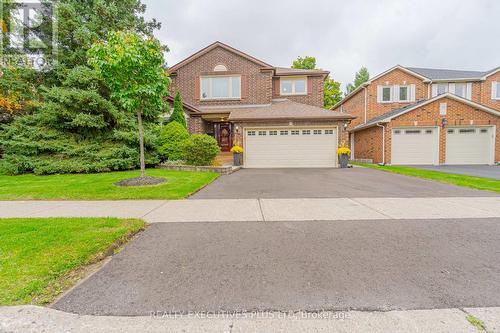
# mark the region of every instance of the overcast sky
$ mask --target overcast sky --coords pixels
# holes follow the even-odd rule
[[[329,70],[334,79],[341,82],[343,87],[353,80],[354,73],[362,66],[366,66],[373,76],[395,65],[474,70],[486,70],[500,66],[500,0],[301,0],[232,0],[142,0],[148,6],[147,18],[153,17],[162,22],[162,28],[156,36],[172,50],[167,55],[168,64],[173,65],[200,49],[217,40],[221,41],[275,66],[289,67],[296,56],[316,56],[318,67]]]

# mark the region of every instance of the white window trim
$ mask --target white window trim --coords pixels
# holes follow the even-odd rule
[[[201,76],[199,86],[200,84],[200,100],[204,101],[215,100],[240,100],[241,98],[241,75],[210,75],[206,76]],[[226,77],[230,78],[229,87],[229,97],[209,97],[207,98],[203,97],[203,79],[207,79],[220,78],[222,77]],[[232,78],[235,78],[233,77],[237,77],[239,78],[240,86],[240,96],[238,97],[232,97]],[[210,95],[213,95],[212,86],[212,80],[210,80],[209,87]]]
[[[380,86],[380,94],[379,103],[385,104],[388,103],[393,103],[394,95],[393,97],[394,90],[394,86],[390,85],[384,85]],[[390,100],[386,101],[383,100],[383,92],[384,88],[389,88],[390,90]]]
[[[401,85],[397,86],[397,101],[400,102],[407,103],[411,102],[411,86],[409,85]],[[400,89],[402,88],[406,88],[407,90],[407,99],[403,100],[400,99]]]
[[[494,100],[500,100],[500,81],[493,81],[492,83],[491,90],[492,88],[491,99]]]
[[[290,77],[282,78],[278,81],[280,81],[280,96],[303,96],[308,94],[308,80],[307,76],[302,76],[298,77]],[[283,93],[282,86],[282,85],[284,81],[292,81],[292,92],[290,93]],[[305,81],[305,90],[304,92],[296,93],[295,90],[295,82],[298,81]]]

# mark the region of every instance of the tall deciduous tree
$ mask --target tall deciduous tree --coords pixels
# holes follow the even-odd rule
[[[175,121],[182,125],[185,128],[187,128],[186,119],[184,113],[182,100],[180,92],[177,92],[177,93],[174,99],[174,106],[172,114],[170,117],[169,122],[171,122]]]
[[[353,91],[358,87],[369,80],[370,76],[368,69],[366,67],[362,67],[357,73],[356,71],[354,82],[347,85],[347,93],[349,93]]]
[[[342,99],[342,94],[340,88],[340,82],[338,82],[329,77],[327,77],[324,82],[324,107],[329,109],[338,102]],[[293,61],[292,68],[301,69],[316,69],[316,61],[315,57],[308,56],[302,57],[299,56],[296,60]]]
[[[88,51],[89,62],[98,72],[110,88],[111,96],[123,109],[137,117],[139,135],[141,177],[145,177],[144,136],[143,117],[149,118],[156,117],[165,109],[164,98],[168,92],[169,80],[163,67],[164,61],[163,50],[159,42],[151,37],[144,37],[132,32],[110,32],[105,42],[101,41],[94,44]]]
[[[315,57],[308,56],[302,57],[299,56],[296,60],[293,61],[292,68],[299,69],[315,69],[316,67],[316,61]]]

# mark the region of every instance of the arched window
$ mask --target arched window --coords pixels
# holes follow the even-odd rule
[[[219,64],[215,66],[213,70],[214,71],[218,72],[223,71],[227,71],[227,67],[226,66],[222,64]]]

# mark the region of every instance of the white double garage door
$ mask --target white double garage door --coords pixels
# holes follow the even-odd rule
[[[281,127],[279,128],[246,128],[244,131],[244,166],[248,168],[282,168],[337,167],[337,155],[338,139],[336,127]]]
[[[495,126],[468,126],[466,127],[448,127],[444,129],[437,127],[433,127],[425,128],[421,127],[407,128],[409,127],[392,129],[391,160],[391,164],[398,165],[435,165],[439,164],[439,138],[441,129],[446,131],[446,145],[445,164],[456,165],[479,164],[494,164]]]

